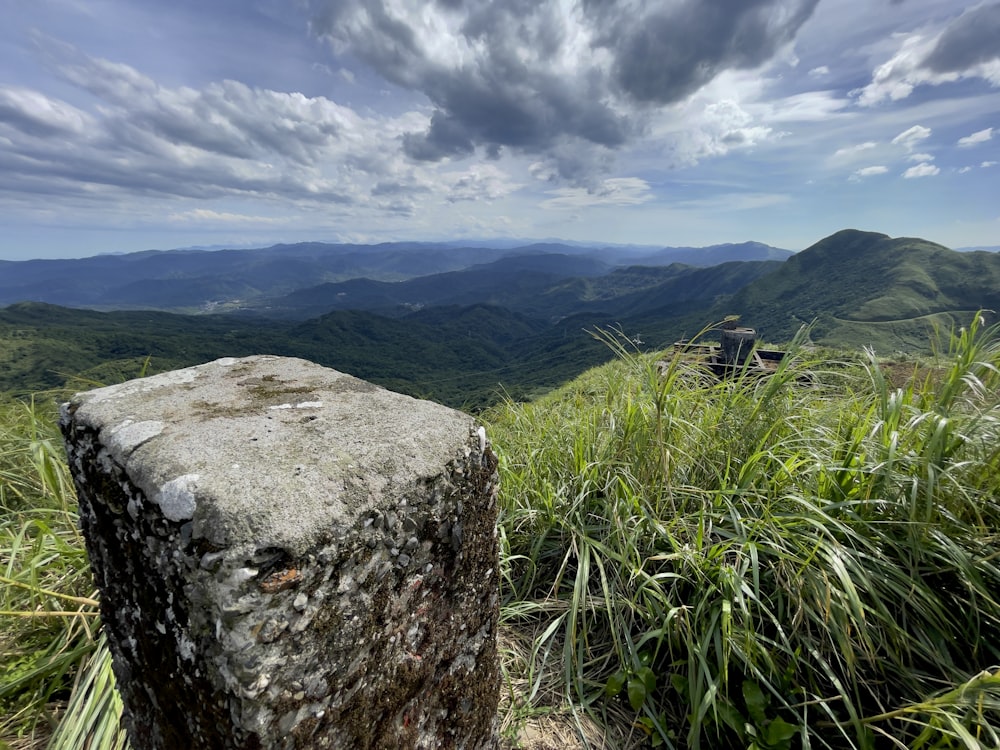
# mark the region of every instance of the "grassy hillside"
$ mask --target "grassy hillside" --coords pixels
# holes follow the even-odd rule
[[[744,321],[765,331],[768,340],[788,340],[802,323],[818,321],[811,335],[820,343],[851,346],[874,345],[883,352],[924,349],[936,324],[946,330],[978,310],[1000,310],[1000,256],[989,253],[959,253],[922,239],[892,238],[879,233],[844,230],[824,239],[789,259],[772,273],[747,285],[714,311],[715,315],[739,313]]]
[[[504,392],[518,398],[549,389],[609,357],[587,332],[613,325],[648,349],[697,332],[707,322],[735,314],[774,344],[791,339],[802,324],[810,323],[814,343],[858,348],[869,345],[881,353],[925,352],[935,329],[948,330],[964,323],[975,311],[1000,309],[1000,254],[960,253],[920,240],[845,229],[784,261],[734,262],[703,268],[684,266],[623,268],[603,275],[564,277],[572,270],[596,275],[603,267],[588,258],[574,258],[562,273],[554,271],[569,257],[540,254],[507,258],[488,267],[390,284],[362,279],[300,291],[286,299],[291,317],[331,307],[371,306],[392,311],[390,316],[346,308],[298,322],[226,315],[181,316],[155,312],[97,313],[26,302],[0,310],[0,390],[28,392],[61,386],[69,375],[81,374],[94,380],[116,380],[145,368],[152,372],[204,362],[217,357],[267,353],[303,357],[399,390],[454,405],[479,408],[495,401]]]
[[[715,383],[703,378],[682,360],[632,354],[620,338],[606,337],[620,358],[531,403],[504,403],[482,416],[501,460],[501,638],[506,690],[500,717],[507,748],[531,736],[562,746],[701,748],[994,748],[1000,745],[1000,533],[1000,331],[975,320],[943,345],[945,357],[891,383],[877,360],[795,361],[769,381]],[[62,750],[122,748],[116,702],[58,437],[51,405],[0,400],[0,686],[0,746]]]
[[[862,366],[798,361],[770,381],[713,383],[698,377],[682,363],[635,356],[596,370],[533,404],[506,405],[491,414],[492,434],[502,458],[505,624],[530,636],[526,689],[555,692],[619,729],[608,745],[695,748],[994,748],[1000,743],[1000,568],[998,434],[1000,430],[1000,331],[974,323],[944,346],[950,355],[893,387],[875,359]],[[523,716],[543,703],[528,701]]]

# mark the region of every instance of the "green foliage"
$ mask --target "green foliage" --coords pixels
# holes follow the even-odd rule
[[[86,690],[88,710],[114,700],[106,649],[97,643],[97,603],[77,520],[75,502],[61,441],[55,430],[55,407],[49,402],[0,401],[0,666],[0,742],[42,744],[50,734],[58,710],[63,714],[60,733],[67,741],[52,740],[48,747],[70,750],[88,746],[83,740],[97,732],[107,737],[118,736],[117,713],[104,711],[81,724],[88,730],[72,736],[73,726],[80,725],[78,705]],[[94,685],[89,677],[103,663],[104,681]]]
[[[302,324],[225,316],[189,316],[143,311],[105,313],[24,302],[0,310],[0,390],[19,395],[54,389],[77,389],[134,377],[142,368],[151,374],[202,363],[219,357],[267,354],[301,357],[406,393],[473,410],[497,401],[502,391],[519,398],[539,390],[548,390],[607,358],[611,355],[582,330],[586,323],[606,322],[601,318],[565,322],[551,327],[504,310],[481,305],[467,308],[436,308],[399,320],[363,312],[336,312]]]
[[[531,404],[506,404],[489,415],[502,466],[505,622],[537,634],[532,675],[559,674],[566,698],[596,713],[622,701],[655,742],[674,747],[874,748],[891,736],[899,747],[994,747],[1000,720],[1000,690],[989,670],[1000,661],[1000,569],[994,563],[1000,555],[1000,453],[1000,332],[977,317],[969,327],[951,335],[940,376],[890,387],[875,357],[852,369],[796,358],[769,380],[713,382],[676,356],[661,363],[616,344],[622,358]]]
[[[464,272],[414,278],[398,285],[357,279],[342,285],[309,289],[259,309],[261,315],[317,313],[346,305],[384,310],[386,315],[344,309],[302,322],[233,315],[179,315],[150,311],[102,313],[21,302],[0,310],[0,390],[22,394],[63,387],[71,376],[111,383],[134,374],[140,361],[147,360],[150,373],[188,366],[220,357],[267,353],[306,358],[397,390],[470,410],[483,409],[505,393],[518,400],[546,391],[608,359],[608,351],[589,339],[583,330],[617,325],[650,347],[662,347],[701,328],[705,320],[736,313],[771,341],[789,340],[803,323],[810,324],[813,342],[852,348],[871,347],[882,353],[926,351],[932,330],[953,328],[978,309],[1000,309],[1000,254],[957,253],[927,241],[846,230],[829,237],[785,261],[732,262],[706,268],[684,266],[623,268],[603,275],[568,279],[551,266],[570,262],[561,256],[530,256]],[[419,307],[406,301],[429,300],[430,306],[408,315],[402,311]],[[180,275],[167,286],[183,285],[193,280]],[[594,263],[576,258],[581,274]]]

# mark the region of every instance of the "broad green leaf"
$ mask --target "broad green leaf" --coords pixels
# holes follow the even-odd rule
[[[769,746],[773,748],[787,748],[789,745],[789,741],[798,731],[799,728],[787,722],[779,717],[769,722],[763,733],[763,741]]]
[[[648,667],[643,667],[635,674],[642,682],[647,693],[652,693],[655,691],[656,683],[656,677],[654,672]]]
[[[757,727],[763,727],[767,721],[766,716],[766,710],[769,704],[769,698],[761,689],[757,683],[750,680],[744,680],[742,687],[744,699],[751,719]]]
[[[623,671],[618,671],[608,679],[605,689],[605,694],[609,697],[613,697],[618,695],[624,687],[627,677]]]
[[[646,698],[647,694],[645,686],[641,680],[636,678],[628,679],[627,689],[629,702],[634,711],[640,710]]]

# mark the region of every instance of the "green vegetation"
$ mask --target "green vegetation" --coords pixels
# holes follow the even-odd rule
[[[992,748],[1000,744],[1000,465],[1000,331],[976,318],[945,341],[937,361],[885,369],[876,358],[808,361],[801,352],[771,379],[716,383],[679,357],[660,362],[607,335],[619,358],[532,403],[503,403],[483,415],[501,459],[502,645],[508,689],[503,723],[509,739],[525,724],[564,717],[573,731],[615,747],[740,748]],[[51,405],[7,400],[0,405],[0,665],[0,746],[44,748],[57,724],[51,747],[121,747],[105,649],[100,646],[96,611]]]
[[[54,750],[76,750],[87,747],[118,750],[125,739],[118,728],[119,700],[114,690],[109,655],[98,629],[97,602],[78,525],[75,501],[61,440],[55,431],[55,411],[53,402],[29,403],[9,400],[0,402],[0,666],[0,748],[50,747]]]
[[[215,314],[185,315],[153,311],[98,312],[24,301],[0,309],[0,391],[21,395],[62,386],[74,375],[90,381],[115,381],[147,360],[150,373],[188,366],[220,357],[267,353],[305,358],[397,390],[475,412],[498,401],[504,393],[519,401],[542,393],[609,359],[610,354],[584,331],[615,326],[654,351],[698,331],[706,321],[737,314],[769,341],[787,341],[805,323],[815,344],[845,348],[871,347],[881,354],[926,353],[933,332],[957,327],[977,310],[1000,310],[1000,253],[959,253],[923,240],[844,229],[784,261],[729,262],[705,268],[685,266],[621,268],[599,275],[596,261],[564,255],[532,255],[502,259],[493,264],[390,284],[360,279],[308,288],[258,306],[260,316]],[[225,276],[225,258],[209,253],[204,258],[166,253],[145,258],[163,272],[184,260],[219,263],[213,272]],[[169,283],[181,285],[190,280],[181,273]],[[116,267],[121,260],[105,258],[99,261]],[[211,309],[230,309],[234,305],[218,304]]]
[[[519,398],[540,390],[548,390],[612,356],[607,349],[591,339],[583,329],[607,321],[601,317],[569,320],[554,326],[543,325],[507,310],[483,305],[463,308],[431,308],[398,320],[360,311],[339,311],[302,323],[224,316],[189,316],[151,311],[103,312],[70,309],[39,303],[20,303],[0,309],[0,391],[18,395],[62,387],[91,387],[86,383],[113,382],[135,374],[143,363],[150,374],[202,363],[219,357],[271,354],[304,358],[406,393],[474,411],[497,401],[503,391]]]
[[[531,635],[532,649],[525,659],[530,695],[557,695],[595,715],[628,715],[653,746],[777,748],[998,747],[1000,727],[1000,569],[998,437],[1000,410],[1000,330],[984,328],[978,320],[952,338],[947,355],[927,377],[892,388],[874,357],[861,366],[798,361],[769,380],[716,383],[697,376],[680,358],[660,365],[651,358],[631,353],[532,404],[506,404],[491,415],[493,436],[502,458],[505,623]],[[546,709],[545,700],[512,698],[521,718]]]
[[[959,253],[929,241],[913,238],[891,238],[883,234],[844,229],[818,242],[789,259],[768,276],[746,285],[713,311],[717,317],[738,312],[747,323],[759,327],[770,340],[789,340],[801,324],[817,321],[810,334],[817,343],[854,348],[871,345],[881,353],[924,350],[936,327],[946,330],[967,320],[978,310],[1000,310],[1000,255],[985,252]]]

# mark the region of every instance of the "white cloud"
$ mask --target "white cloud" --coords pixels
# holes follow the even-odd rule
[[[830,69],[827,65],[823,65],[814,68],[809,71],[808,75],[815,78],[820,78],[828,76],[830,73]]]
[[[755,116],[735,98],[728,96],[732,82],[728,76],[722,76],[722,80],[681,105],[662,111],[652,120],[649,135],[652,142],[660,144],[674,167],[691,166],[704,159],[723,156],[734,151],[748,149],[783,136]]]
[[[932,81],[921,71],[919,66],[929,53],[933,45],[932,41],[919,34],[907,37],[903,42],[898,52],[888,61],[878,66],[873,72],[871,82],[865,86],[849,93],[856,97],[859,105],[865,107],[875,106],[885,101],[897,101],[908,97],[918,83],[951,81],[959,78],[955,73],[938,76],[939,80]]]
[[[856,170],[851,177],[854,182],[866,177],[879,175],[887,173],[889,170],[887,166],[881,165],[873,165]]]
[[[1000,7],[995,3],[981,3],[965,9],[963,13],[937,29],[928,28],[905,36],[893,56],[875,68],[870,84],[851,92],[860,106],[871,107],[886,101],[897,101],[909,97],[915,88],[922,85],[936,86],[972,78],[980,78],[995,86],[1000,86],[1000,57],[996,53],[994,29],[1000,16]]]
[[[975,132],[968,136],[959,139],[957,143],[958,147],[963,148],[969,148],[987,142],[992,138],[994,128],[990,127],[979,131]]]
[[[960,174],[964,174],[969,172],[972,171],[973,167],[969,166],[965,166],[958,169],[958,173]]]
[[[935,157],[933,155],[925,153],[916,153],[908,156],[907,159],[912,162],[929,162],[934,161]]]
[[[726,193],[708,198],[679,201],[672,207],[690,210],[727,213],[734,211],[752,211],[782,205],[791,201],[793,197],[785,193]]]
[[[636,205],[648,202],[654,198],[648,182],[639,178],[630,177],[628,178],[610,178],[602,181],[597,189],[589,190],[582,188],[563,188],[547,191],[551,195],[556,196],[543,202],[543,207],[558,208],[574,208],[605,205],[620,206]]]
[[[707,105],[704,111],[706,123],[712,132],[717,146],[724,152],[736,146],[753,146],[765,139],[772,133],[772,128],[754,124],[752,116],[736,101],[728,99]]]
[[[753,108],[760,110],[762,119],[768,123],[791,122],[823,122],[842,114],[850,102],[833,91],[811,91],[776,99],[772,99]]]
[[[193,209],[188,211],[171,213],[168,217],[170,221],[186,223],[214,223],[237,224],[279,224],[286,223],[287,219],[242,214],[227,212],[219,212],[207,209]]]
[[[501,198],[521,187],[511,180],[507,174],[494,165],[488,164],[475,164],[463,172],[447,172],[442,174],[442,178],[448,186],[446,197],[449,202],[485,200],[489,201]]]
[[[998,162],[997,161],[987,160],[989,161],[984,161],[980,164],[981,168],[987,168],[992,167],[998,164]]]
[[[67,103],[27,88],[11,86],[0,86],[0,125],[5,123],[27,135],[84,134],[93,124],[93,118],[87,113]]]
[[[852,158],[864,152],[877,147],[877,142],[869,141],[863,143],[838,149],[833,155],[834,159]]]
[[[55,66],[62,78],[92,95],[98,102],[90,112],[28,89],[0,88],[0,195],[20,197],[34,192],[73,196],[80,201],[124,202],[154,198],[172,200],[258,199],[268,205],[260,213],[206,209],[162,211],[174,225],[189,223],[224,225],[276,223],[266,215],[279,203],[332,216],[342,212],[401,215],[413,214],[420,202],[492,201],[518,189],[498,160],[456,169],[456,161],[412,163],[402,154],[401,143],[404,134],[429,127],[429,116],[416,110],[393,116],[361,113],[325,97],[275,91],[228,80],[198,88],[164,86],[128,65],[88,57],[70,46],[54,43]]]
[[[909,168],[904,172],[902,176],[907,179],[911,179],[916,178],[936,175],[940,173],[940,169],[936,166],[928,163],[924,163]]]
[[[912,150],[917,144],[929,138],[932,132],[931,129],[920,125],[914,125],[893,138],[891,142],[894,145],[900,145],[908,150]]]

